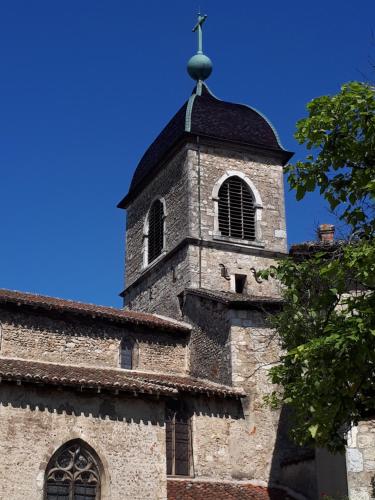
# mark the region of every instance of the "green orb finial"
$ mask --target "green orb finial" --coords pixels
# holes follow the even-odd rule
[[[212,63],[209,57],[208,57],[203,53],[202,44],[202,26],[206,19],[207,15],[202,16],[199,12],[198,17],[198,21],[192,31],[194,32],[197,31],[198,37],[198,47],[197,54],[190,58],[187,65],[187,70],[192,79],[199,81],[203,81],[207,79],[210,75],[212,71]]]

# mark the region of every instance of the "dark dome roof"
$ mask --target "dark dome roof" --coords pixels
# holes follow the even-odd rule
[[[197,136],[246,145],[276,153],[281,157],[282,162],[286,163],[292,154],[284,150],[280,143],[276,132],[268,120],[259,112],[245,105],[226,102],[215,97],[203,82],[200,88],[196,87],[191,96],[174,116],[146,151],[135,170],[128,194],[119,204],[119,208],[126,208],[127,204],[144,184],[149,175],[157,168],[164,157],[173,147],[183,139],[187,141],[189,136]]]

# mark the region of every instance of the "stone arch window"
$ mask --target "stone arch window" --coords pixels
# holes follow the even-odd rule
[[[57,450],[51,458],[46,469],[45,482],[45,489],[44,500],[100,500],[101,496],[101,477],[99,461],[94,451],[86,444],[80,440],[74,440],[67,443]]]
[[[130,337],[122,339],[120,347],[120,368],[127,369],[131,370],[136,368],[138,364],[139,348],[137,341],[133,337]]]
[[[246,241],[260,241],[260,224],[262,203],[259,194],[254,185],[247,176],[240,172],[227,172],[215,185],[213,193],[213,198],[215,206],[215,229],[214,234],[216,237],[229,238]]]
[[[146,220],[144,234],[144,265],[145,267],[159,257],[162,253],[165,247],[165,205],[164,200],[157,198],[151,204]]]

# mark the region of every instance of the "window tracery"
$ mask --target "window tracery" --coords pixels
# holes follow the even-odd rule
[[[55,453],[50,462],[46,471],[45,488],[45,500],[100,500],[100,476],[98,464],[91,452],[79,441],[68,443]]]

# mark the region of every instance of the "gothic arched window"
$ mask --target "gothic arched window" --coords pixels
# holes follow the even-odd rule
[[[218,227],[221,235],[246,240],[256,240],[255,214],[254,199],[251,191],[247,184],[238,176],[231,176],[224,181],[221,186],[218,193]]]
[[[160,199],[156,199],[152,204],[150,208],[148,217],[147,246],[147,263],[150,263],[156,259],[162,253],[164,246],[164,205]]]
[[[75,440],[65,444],[53,455],[47,467],[45,481],[45,500],[100,500],[100,476],[99,467],[97,461],[84,443],[79,440]]]
[[[133,369],[137,367],[138,361],[138,343],[132,338],[128,338],[121,341],[120,352],[120,367],[124,369]]]

